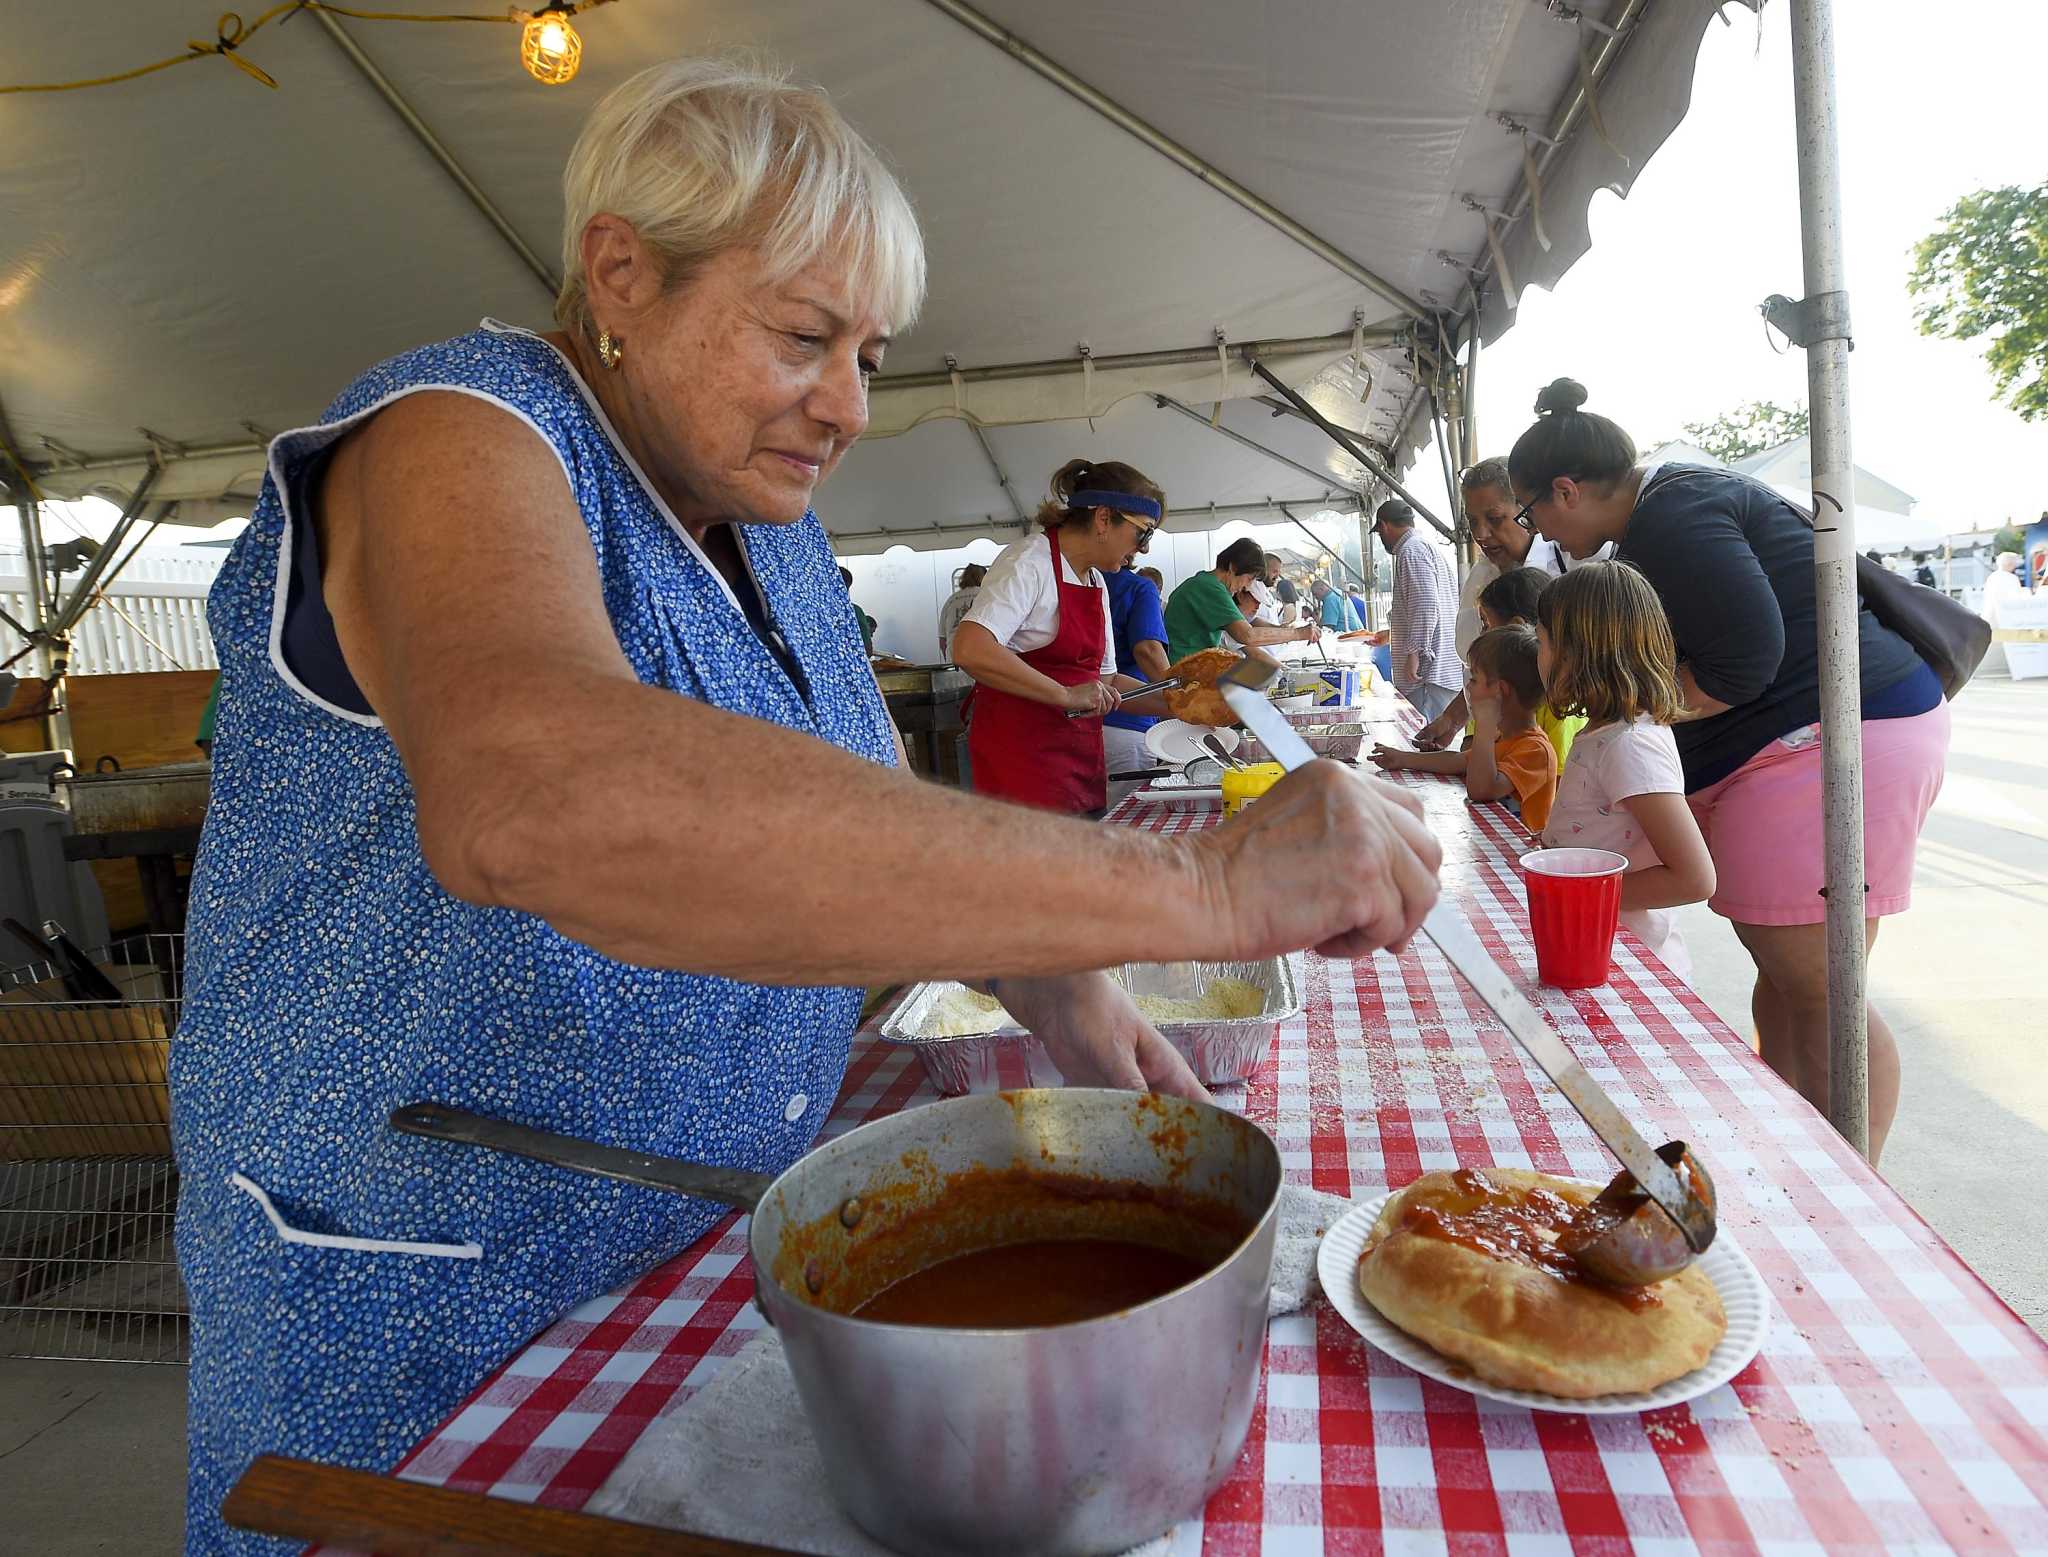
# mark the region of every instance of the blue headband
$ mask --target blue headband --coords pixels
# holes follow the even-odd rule
[[[1161,519],[1162,511],[1160,502],[1147,497],[1104,490],[1088,489],[1074,492],[1068,499],[1068,511],[1073,512],[1085,512],[1101,506],[1127,514],[1148,518],[1156,522]]]

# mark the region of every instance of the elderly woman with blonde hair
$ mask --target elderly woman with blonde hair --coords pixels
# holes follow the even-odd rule
[[[277,438],[260,502],[210,598],[224,668],[212,802],[192,889],[186,1015],[172,1052],[181,1258],[193,1312],[189,1551],[270,1550],[220,1520],[220,1498],[259,1451],[387,1469],[523,1340],[568,1309],[655,1265],[714,1227],[720,1208],[392,1132],[390,1110],[423,1099],[636,1149],[772,1173],[807,1149],[839,1089],[864,985],[924,976],[989,977],[1074,1081],[1199,1093],[1189,1070],[1099,968],[1127,960],[1236,959],[1312,945],[1345,955],[1405,939],[1435,896],[1437,855],[1412,806],[1332,765],[1294,777],[1238,824],[1193,841],[1099,828],[918,783],[907,775],[810,496],[866,427],[868,384],[922,300],[923,245],[910,205],[883,163],[820,93],[733,63],[680,61],[641,72],[596,107],[568,163],[560,328],[546,335],[495,323],[373,366],[315,424]]]

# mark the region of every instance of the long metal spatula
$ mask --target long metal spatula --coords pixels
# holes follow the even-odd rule
[[[1573,1251],[1581,1264],[1601,1277],[1623,1284],[1642,1284],[1675,1274],[1712,1243],[1716,1228],[1712,1182],[1680,1141],[1654,1151],[1484,949],[1456,904],[1442,897],[1424,918],[1422,929],[1627,1169],[1594,1203],[1601,1215],[1583,1219],[1584,1238]],[[1230,708],[1289,772],[1316,760],[1312,750],[1263,693],[1276,671],[1248,657],[1219,678],[1218,687]]]

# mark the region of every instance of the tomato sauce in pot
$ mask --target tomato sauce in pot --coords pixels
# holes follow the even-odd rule
[[[1210,1267],[1180,1252],[1139,1243],[1089,1239],[1017,1243],[984,1249],[942,1261],[895,1282],[855,1310],[855,1317],[889,1323],[952,1328],[1016,1329],[1066,1324],[1102,1317],[1158,1298],[1197,1279]]]

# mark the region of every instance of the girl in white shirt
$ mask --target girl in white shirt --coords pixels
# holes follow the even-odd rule
[[[1681,711],[1674,642],[1659,598],[1644,578],[1628,564],[1608,561],[1583,564],[1548,586],[1538,599],[1539,664],[1551,706],[1561,714],[1584,714],[1588,724],[1576,737],[1541,839],[1546,847],[1601,848],[1627,857],[1620,920],[1681,979],[1691,967],[1671,909],[1710,898],[1717,884],[1711,856],[1685,795],[1684,777],[1670,725]]]

